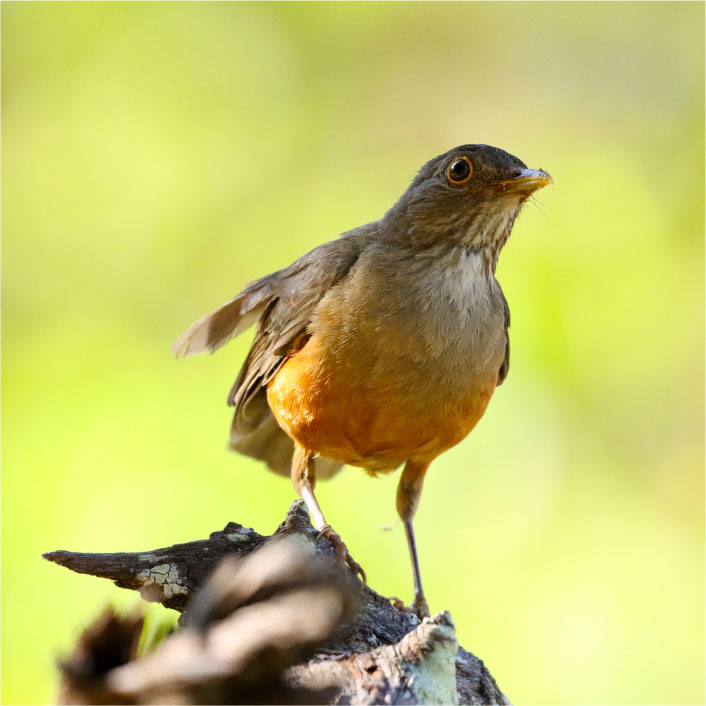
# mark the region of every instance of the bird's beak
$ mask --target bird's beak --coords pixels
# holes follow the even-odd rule
[[[551,176],[546,172],[542,170],[525,169],[516,177],[512,179],[495,182],[493,186],[499,193],[507,193],[520,192],[528,195],[539,189],[553,183]]]

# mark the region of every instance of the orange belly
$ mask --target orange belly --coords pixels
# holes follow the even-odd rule
[[[464,438],[481,418],[497,384],[497,373],[482,383],[468,384],[466,389],[462,380],[455,380],[451,390],[437,390],[421,385],[396,384],[392,365],[388,377],[378,369],[374,378],[370,370],[356,369],[355,357],[347,356],[343,363],[328,360],[317,337],[313,335],[304,347],[289,358],[268,385],[267,392],[269,406],[281,427],[302,447],[326,458],[361,467],[373,472],[392,470],[410,458],[431,460]],[[361,361],[361,369],[369,366]]]

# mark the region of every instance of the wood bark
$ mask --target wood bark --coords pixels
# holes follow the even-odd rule
[[[233,522],[204,540],[138,553],[92,554],[53,550],[43,557],[76,572],[108,578],[120,587],[139,591],[142,597],[180,612],[179,630],[165,639],[153,653],[138,658],[136,648],[142,624],[139,616],[120,617],[107,610],[80,636],[72,655],[61,663],[60,702],[92,704],[205,703],[510,704],[481,660],[458,645],[451,616],[445,611],[421,622],[414,614],[362,584],[341,562],[333,546],[312,527],[302,500],[293,502],[284,521],[270,537]]]

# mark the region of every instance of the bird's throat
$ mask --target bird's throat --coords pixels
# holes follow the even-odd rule
[[[479,210],[471,220],[464,232],[459,236],[464,246],[481,254],[484,262],[491,274],[495,272],[500,252],[510,236],[513,226],[521,207],[521,203],[514,203],[510,204],[495,201],[487,203],[485,208]]]

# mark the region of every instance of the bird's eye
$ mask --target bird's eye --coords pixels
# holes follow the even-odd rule
[[[473,173],[473,167],[469,159],[465,156],[454,160],[448,168],[447,173],[448,180],[455,185],[466,183],[471,177]]]

